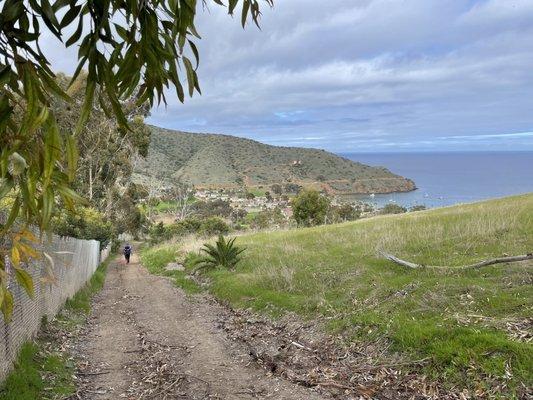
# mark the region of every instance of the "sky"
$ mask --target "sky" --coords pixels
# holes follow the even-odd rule
[[[337,152],[516,150],[533,150],[533,0],[275,0],[274,8],[264,5],[260,31],[253,24],[242,29],[239,16],[229,17],[224,9],[210,1],[207,9],[199,9],[196,26],[203,39],[197,42],[201,59],[199,73],[202,96],[196,95],[182,104],[170,93],[168,105],[154,108],[148,122],[155,125],[185,131],[231,134],[275,145],[315,147]],[[57,68],[69,71],[67,61],[60,57],[55,62]]]

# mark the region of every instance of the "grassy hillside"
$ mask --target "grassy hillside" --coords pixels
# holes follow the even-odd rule
[[[414,360],[431,358],[422,372],[450,385],[466,386],[472,388],[503,384],[503,392],[510,396],[518,386],[533,386],[533,332],[531,322],[533,306],[533,263],[501,264],[474,270],[460,270],[454,267],[504,254],[515,255],[533,251],[533,194],[395,216],[382,216],[350,223],[287,231],[254,234],[237,238],[237,243],[247,247],[243,261],[234,272],[221,270],[210,272],[212,293],[238,307],[249,308],[276,315],[291,311],[310,319],[324,316],[328,329],[343,334],[349,340],[367,342],[387,340],[392,351]],[[427,265],[451,266],[445,270],[410,270],[391,263],[376,255],[381,248],[403,258]]]
[[[383,168],[376,168],[353,162],[322,150],[271,146],[254,141],[225,135],[199,134],[181,132],[152,127],[153,130],[149,154],[147,160],[141,160],[136,169],[135,178],[142,183],[156,180],[170,182],[183,181],[199,187],[237,187],[243,183],[249,187],[291,182],[303,185],[315,184],[333,192],[368,193],[378,193],[413,190],[414,186],[412,181],[396,175]],[[301,165],[292,165],[299,160]]]

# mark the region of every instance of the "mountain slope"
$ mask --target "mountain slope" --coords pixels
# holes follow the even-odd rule
[[[415,187],[412,181],[392,173],[386,169],[367,166],[338,156],[323,150],[289,147],[280,147],[263,144],[253,140],[224,135],[188,133],[153,127],[148,159],[139,161],[134,174],[136,180],[141,183],[156,182],[171,184],[179,181],[193,185],[199,188],[235,188],[243,184],[249,187],[253,187],[277,183],[284,184],[291,182],[304,186],[311,185],[322,187],[330,192],[357,193],[382,193],[413,190]]]

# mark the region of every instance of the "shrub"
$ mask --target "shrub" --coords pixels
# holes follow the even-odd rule
[[[84,207],[79,207],[75,213],[65,211],[53,218],[52,225],[53,232],[61,236],[67,236],[81,239],[94,240],[98,240],[103,248],[115,237],[115,231],[112,223],[105,218],[103,214],[94,208]]]
[[[293,193],[297,194],[301,191],[302,187],[300,185],[292,183],[287,183],[285,186],[285,192],[288,193]]]
[[[329,213],[331,221],[334,222],[339,222],[352,221],[356,220],[360,217],[361,213],[359,209],[350,204],[345,204],[338,206],[332,206]]]
[[[426,210],[428,208],[424,205],[414,205],[416,206],[412,206],[409,211],[413,212]]]
[[[287,221],[280,208],[276,207],[276,208],[269,210],[265,210],[261,211],[254,215],[251,221],[251,226],[254,228],[258,228],[262,229],[267,228],[273,226],[280,226],[286,223]]]
[[[198,230],[198,233],[206,236],[210,236],[223,234],[228,233],[230,229],[228,225],[225,221],[220,218],[216,217],[212,217],[202,221],[202,222]]]
[[[406,208],[399,205],[393,203],[389,203],[381,209],[380,213],[383,214],[397,214],[404,213],[408,210]]]
[[[238,247],[234,243],[236,238],[226,240],[223,235],[220,235],[215,245],[207,243],[204,246],[200,251],[205,254],[199,258],[193,260],[194,265],[197,267],[196,271],[203,269],[213,269],[218,267],[222,267],[228,269],[234,269],[240,259],[239,255],[246,249]]]
[[[281,195],[283,190],[282,189],[281,185],[277,184],[272,184],[270,188],[272,192],[273,193],[277,195]]]
[[[232,212],[231,218],[234,223],[238,223],[244,221],[245,221],[246,217],[247,217],[248,213],[245,209],[234,209],[233,214]]]
[[[323,224],[329,207],[329,199],[313,189],[307,189],[302,191],[295,197],[292,200],[293,217],[299,225],[308,226]]]
[[[219,199],[211,201],[198,201],[193,204],[191,208],[192,212],[197,216],[205,218],[214,216],[225,217],[229,217],[233,211],[233,210],[229,202]]]

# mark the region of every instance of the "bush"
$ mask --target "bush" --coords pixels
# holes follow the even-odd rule
[[[428,208],[424,205],[414,205],[416,206],[412,206],[409,211],[413,212],[426,210]]]
[[[312,226],[322,224],[324,223],[330,203],[328,198],[322,195],[317,191],[313,189],[307,189],[301,191],[297,196],[292,199],[293,216],[298,225],[307,226]]]
[[[239,255],[246,249],[238,247],[234,243],[236,238],[231,239],[226,241],[223,235],[220,235],[214,246],[208,243],[204,244],[204,246],[200,251],[206,255],[196,259],[193,259],[193,263],[198,268],[195,270],[204,269],[211,269],[221,267],[228,269],[234,269],[236,265],[240,260]]]
[[[273,193],[277,195],[281,195],[283,191],[281,185],[277,184],[272,184],[270,188],[272,192]]]
[[[288,193],[293,193],[297,194],[301,191],[302,187],[300,185],[292,183],[287,183],[285,186],[285,192]]]
[[[229,202],[219,199],[211,201],[198,201],[193,204],[191,208],[192,212],[199,217],[207,218],[214,216],[224,217],[228,217],[232,214],[233,210]]]
[[[276,207],[276,208],[269,210],[265,210],[261,211],[254,215],[250,222],[252,227],[262,229],[267,228],[273,226],[279,226],[284,225],[287,221],[280,208]]]
[[[53,219],[52,224],[52,228],[53,232],[61,236],[67,236],[81,239],[94,240],[98,240],[103,248],[114,238],[116,234],[113,224],[105,218],[103,214],[94,208],[83,207],[79,207],[76,213],[73,213],[64,211]]]
[[[332,222],[340,222],[353,221],[359,219],[361,214],[360,210],[354,206],[350,204],[345,204],[338,206],[333,206],[330,208],[329,217]]]
[[[212,217],[202,221],[197,233],[207,236],[219,235],[223,234],[228,233],[230,229],[228,225],[225,221],[220,218],[216,217]]]
[[[399,205],[393,203],[389,203],[381,209],[380,213],[383,214],[397,214],[404,213],[408,210],[406,208]]]

